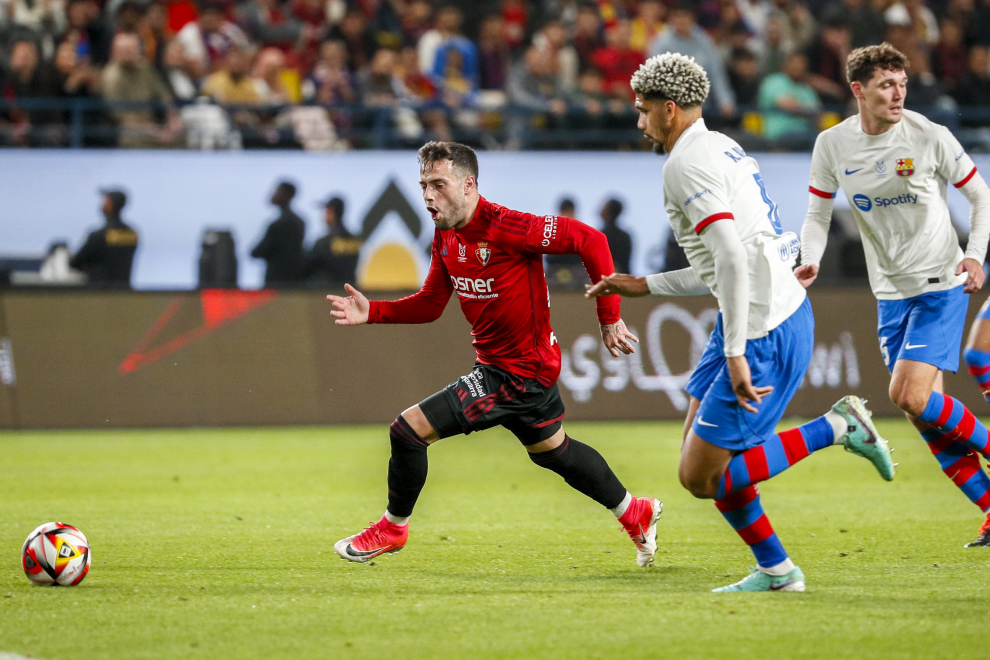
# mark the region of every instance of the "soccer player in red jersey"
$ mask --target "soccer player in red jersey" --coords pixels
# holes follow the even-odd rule
[[[526,448],[533,462],[562,476],[569,485],[611,510],[636,545],[638,565],[649,566],[656,551],[656,524],[663,506],[654,498],[633,498],[596,450],[566,435],[561,425],[565,410],[556,385],[561,363],[560,350],[549,320],[549,297],[543,267],[542,254],[579,254],[593,282],[614,271],[606,237],[600,232],[568,217],[535,215],[514,211],[490,202],[478,195],[478,159],[471,148],[454,142],[430,142],[419,150],[423,197],[437,229],[433,242],[431,267],[421,291],[396,301],[372,302],[348,284],[348,297],[329,295],[337,325],[372,323],[429,323],[439,318],[453,292],[471,326],[477,360],[472,372],[402,413],[390,427],[391,455],[388,470],[388,506],[382,518],[362,532],[338,541],[333,547],[342,558],[359,563],[403,548],[408,537],[408,520],[428,475],[427,447],[439,439],[501,425],[513,433]],[[597,311],[604,343],[613,355],[633,353],[636,340],[621,320],[619,295],[597,299]]]

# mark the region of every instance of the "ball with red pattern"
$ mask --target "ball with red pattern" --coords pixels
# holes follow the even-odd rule
[[[88,541],[83,533],[73,526],[58,522],[50,522],[37,527],[28,537],[22,548],[22,566],[28,578],[35,584],[71,586],[79,584],[88,573],[91,561],[91,554]]]

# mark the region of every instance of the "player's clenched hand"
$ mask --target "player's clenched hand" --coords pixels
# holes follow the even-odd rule
[[[812,264],[808,264],[798,267],[793,273],[804,288],[808,288],[816,279],[819,271],[819,267]]]
[[[619,357],[620,352],[627,354],[635,353],[635,348],[631,342],[638,342],[638,338],[628,331],[624,323],[621,319],[615,323],[600,326],[604,345],[609,351],[613,357]]]
[[[965,293],[972,293],[981,289],[985,279],[985,274],[982,266],[977,260],[970,258],[966,258],[957,266],[956,273],[957,276],[966,271],[967,277],[964,290]]]
[[[758,404],[762,403],[762,399],[771,393],[775,389],[771,386],[763,386],[757,387],[753,385],[749,365],[745,356],[727,358],[728,365],[732,386],[738,402],[743,409],[753,413],[758,413],[757,409],[751,402]]]
[[[604,277],[594,285],[585,285],[586,291],[585,297],[589,298],[610,295],[617,295],[629,297],[638,297],[648,295],[650,292],[645,277],[638,277],[626,274],[613,274]]]
[[[336,319],[335,324],[340,325],[359,325],[367,322],[369,317],[370,304],[367,298],[361,293],[349,284],[345,284],[345,289],[350,295],[346,297],[328,295],[327,299],[332,302],[334,309],[330,312]]]

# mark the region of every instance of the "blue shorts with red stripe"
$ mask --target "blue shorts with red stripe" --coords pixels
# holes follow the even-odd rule
[[[958,370],[962,337],[964,331],[969,298],[963,291],[963,285],[947,290],[927,293],[900,300],[878,300],[878,331],[881,353],[888,368],[891,372],[897,360],[904,359],[931,364],[941,370],[954,372]]]
[[[764,337],[747,341],[745,354],[755,386],[773,386],[774,390],[757,405],[757,413],[748,412],[739,405],[732,387],[725,356],[722,318],[720,314],[704,352],[685,389],[688,393],[702,402],[691,429],[706,442],[734,451],[743,451],[759,444],[775,435],[775,429],[804,378],[814,350],[814,318],[810,302],[806,297],[801,306],[786,320]]]

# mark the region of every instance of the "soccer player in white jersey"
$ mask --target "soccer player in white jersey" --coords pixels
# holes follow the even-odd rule
[[[846,396],[826,414],[800,427],[776,434],[775,428],[805,375],[814,347],[814,319],[807,295],[791,270],[798,246],[795,234],[782,234],[776,207],[765,188],[757,162],[729,137],[707,130],[700,111],[710,86],[706,74],[692,58],[669,53],[650,58],[631,79],[641,128],[659,153],[670,152],[662,172],[665,206],[676,240],[684,248],[691,268],[642,278],[615,274],[590,287],[587,295],[715,295],[721,312],[710,340],[685,390],[691,395],[679,470],[680,481],[695,497],[711,499],[756,556],[758,568],[741,581],[714,591],[803,591],[805,576],[788,556],[763,511],[756,484],[782,472],[814,451],[837,444],[870,460],[885,479],[891,480],[894,472],[886,443],[877,433],[861,400]]]
[[[919,430],[947,476],[984,512],[990,512],[990,483],[977,455],[990,456],[986,428],[956,399],[943,393],[942,371],[957,371],[969,294],[981,288],[984,281],[983,265],[990,233],[990,192],[972,161],[948,129],[904,108],[908,59],[887,43],[854,50],[848,57],[846,71],[860,113],[818,135],[812,159],[809,208],[802,232],[802,265],[795,273],[806,287],[814,281],[825,248],[835,193],[841,187],[849,198],[862,235],[872,289],[878,299],[879,343],[882,356],[891,374],[889,396]],[[970,235],[965,254],[960,248],[945,199],[948,184],[960,189],[970,202]],[[990,523],[985,523],[978,544],[986,545]]]

